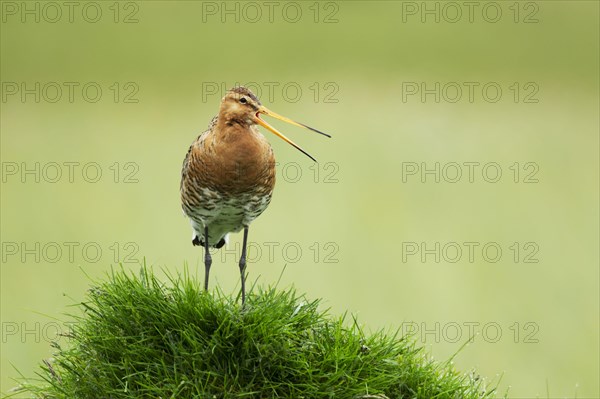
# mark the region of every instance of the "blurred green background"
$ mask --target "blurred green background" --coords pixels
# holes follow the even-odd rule
[[[1,392],[14,387],[15,368],[32,377],[41,359],[52,357],[51,339],[68,328],[60,323],[71,304],[82,300],[92,277],[101,277],[118,261],[135,271],[140,260],[175,273],[185,267],[203,277],[202,250],[191,246],[191,230],[180,209],[178,188],[181,163],[189,145],[215,115],[224,89],[248,82],[270,109],[333,134],[332,140],[272,121],[319,160],[318,165],[267,132],[280,164],[273,203],[250,228],[250,279],[266,284],[294,285],[311,298],[322,297],[333,313],[354,312],[369,329],[390,328],[416,331],[416,337],[439,361],[448,358],[475,332],[474,340],[454,359],[458,368],[497,381],[513,397],[599,397],[598,120],[598,3],[587,1],[485,2],[467,6],[461,2],[207,2],[179,1],[40,3],[2,2],[1,36],[1,153],[2,159]],[[216,253],[211,280],[229,292],[237,292],[240,235],[234,235],[227,251]],[[467,162],[477,162],[471,181]],[[463,175],[455,179],[458,164]]]

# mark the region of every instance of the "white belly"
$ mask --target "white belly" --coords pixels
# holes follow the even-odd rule
[[[259,196],[244,195],[246,196],[226,200],[222,198],[216,199],[212,201],[209,207],[204,207],[201,209],[194,209],[190,215],[187,211],[186,214],[190,219],[194,231],[194,235],[204,239],[204,229],[208,225],[209,241],[210,246],[215,245],[229,233],[233,233],[241,231],[245,226],[249,226],[251,222],[261,214],[267,207],[271,199],[271,195],[258,197]]]

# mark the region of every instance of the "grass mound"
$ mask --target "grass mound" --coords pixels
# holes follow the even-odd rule
[[[319,309],[319,301],[309,301],[291,289],[284,291],[256,288],[248,296],[246,306],[242,309],[237,300],[218,291],[211,294],[203,292],[197,282],[187,276],[173,277],[168,285],[161,282],[144,267],[138,278],[123,271],[112,272],[107,282],[98,283],[89,292],[83,316],[76,316],[67,349],[55,344],[57,351],[53,360],[42,365],[39,380],[24,382],[16,393],[20,397],[25,392],[38,398],[275,398],[491,398],[494,391],[486,391],[482,381],[456,372],[450,363],[435,363],[408,338],[382,332],[365,335],[355,321],[332,317]]]

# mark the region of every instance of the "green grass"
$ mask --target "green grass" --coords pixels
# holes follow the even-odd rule
[[[482,379],[455,371],[450,361],[437,364],[409,338],[381,332],[366,334],[354,318],[332,316],[320,309],[319,300],[308,300],[293,289],[283,290],[255,287],[248,296],[246,305],[243,309],[236,298],[226,295],[218,289],[211,293],[203,292],[197,281],[186,275],[169,278],[168,285],[158,280],[151,271],[143,266],[138,277],[121,270],[111,272],[106,282],[95,282],[82,306],[83,314],[75,317],[67,348],[54,343],[57,350],[52,361],[43,361],[38,379],[24,379],[14,394],[20,397],[25,393],[37,398],[258,398],[491,398],[495,389],[486,389]]]

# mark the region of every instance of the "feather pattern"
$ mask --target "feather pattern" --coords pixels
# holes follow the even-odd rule
[[[190,219],[194,234],[193,244],[204,245],[204,228],[208,227],[208,244],[212,247],[222,247],[229,232],[237,232],[247,226],[267,208],[270,202],[275,183],[275,161],[273,151],[270,145],[254,124],[247,124],[242,120],[228,119],[217,116],[211,120],[208,128],[192,143],[183,162],[180,188],[182,207],[185,215]]]

